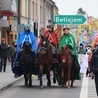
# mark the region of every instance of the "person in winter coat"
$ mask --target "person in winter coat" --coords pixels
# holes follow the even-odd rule
[[[9,49],[8,45],[6,44],[5,40],[2,40],[1,47],[1,59],[0,72],[2,72],[2,66],[3,68],[3,72],[7,71],[6,70],[7,60]],[[4,63],[4,67],[3,65]]]
[[[11,69],[12,71],[12,67],[15,56],[17,44],[17,42],[18,41],[14,40],[10,49],[9,54],[11,58]]]
[[[95,82],[97,97],[98,95],[98,47],[96,50],[92,55],[91,61],[90,64],[90,73],[91,71],[90,75],[93,75],[94,73],[95,77]]]

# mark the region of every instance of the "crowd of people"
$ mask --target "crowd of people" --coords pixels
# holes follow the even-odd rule
[[[13,59],[15,58],[13,58],[16,50],[17,42],[15,39],[12,43],[12,46],[7,44],[6,43],[5,39],[2,39],[0,47],[0,72],[6,72],[7,60],[10,61],[10,59],[12,63],[13,62]],[[12,69],[12,64],[11,65],[11,71]]]

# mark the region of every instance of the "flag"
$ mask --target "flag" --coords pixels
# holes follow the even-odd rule
[[[93,38],[92,47],[96,46],[97,43],[98,45],[98,33],[97,31]]]

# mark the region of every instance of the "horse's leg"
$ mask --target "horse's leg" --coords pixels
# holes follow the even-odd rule
[[[28,79],[27,72],[27,68],[24,68],[24,66],[23,66],[23,70],[25,82],[25,85],[27,88],[28,84]]]
[[[54,69],[53,71],[53,75],[54,73],[53,78],[53,82],[55,85],[56,81],[56,74]]]
[[[64,68],[62,66],[62,75],[61,73],[62,79],[62,87],[65,87],[65,83],[63,82],[65,81],[64,78],[65,80],[64,76],[65,78],[64,72]]]
[[[71,79],[72,77],[71,83],[71,87],[73,87],[73,83],[75,79],[74,80],[75,76],[75,72],[74,68],[75,70],[74,65],[71,69]]]
[[[39,71],[40,82],[40,86],[42,89],[43,85],[42,77],[43,71],[43,65],[40,64],[39,67],[40,70]]]
[[[28,77],[26,73],[24,73],[25,83],[26,88],[28,85]]]
[[[53,66],[53,82],[55,85],[56,81],[56,70]]]
[[[70,88],[70,80],[71,68],[69,68],[68,71],[68,88]]]
[[[69,70],[65,69],[64,74],[65,75],[64,78],[65,88],[66,86],[66,85],[68,78],[68,71]]]
[[[72,78],[71,83],[71,87],[73,87],[73,84],[74,80]]]
[[[32,85],[32,64],[31,67],[29,69],[29,87],[33,86]]]
[[[50,87],[51,85],[50,74],[50,69],[47,73],[47,77],[48,81],[47,82],[47,86]]]

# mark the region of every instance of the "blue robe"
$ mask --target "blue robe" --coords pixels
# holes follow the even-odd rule
[[[19,52],[20,51],[22,47],[21,46],[23,41],[25,37],[26,34],[27,36],[27,32],[23,31],[24,32],[19,33],[17,46],[17,51]],[[28,32],[29,37],[30,36],[32,48],[36,54],[37,46],[36,38],[34,34],[34,33],[30,31],[31,32]]]
[[[27,32],[23,31],[24,32],[19,33],[17,45],[16,57],[15,58],[13,66],[13,73],[16,75],[21,76],[23,73],[22,69],[20,68],[22,67],[17,67],[16,64],[16,60],[17,62],[18,55],[22,47],[22,45],[25,40],[26,35],[28,35],[29,36],[32,47],[32,48],[34,51],[36,55],[37,47],[37,41],[35,36],[33,32],[29,31],[31,32]],[[32,68],[32,73],[34,74],[38,74],[38,67],[34,68],[36,67]]]

